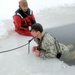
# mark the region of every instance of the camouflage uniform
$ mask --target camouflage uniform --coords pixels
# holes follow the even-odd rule
[[[53,58],[56,57],[56,56],[58,52],[60,52],[63,53],[64,52],[64,50],[68,50],[68,48],[65,45],[58,43],[60,47],[59,47],[59,50],[57,50],[57,48],[56,49],[55,38],[48,33],[46,33],[44,32],[42,33],[41,38],[43,37],[42,43],[42,42],[40,47],[41,47],[41,50],[40,50],[40,56],[41,58]],[[34,41],[39,45],[40,40],[36,38],[34,38]],[[44,37],[43,37],[44,36]]]

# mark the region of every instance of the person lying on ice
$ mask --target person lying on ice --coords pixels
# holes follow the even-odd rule
[[[14,17],[13,15],[13,19],[15,27],[15,31],[20,34],[22,35],[31,36],[32,36],[29,29],[32,25],[32,24],[36,23],[35,18],[33,14],[33,12],[28,6],[28,4],[26,0],[20,0],[19,3],[19,7],[16,11]]]
[[[34,46],[32,49],[33,53],[37,56],[41,57],[42,58],[56,58],[54,57],[58,58],[62,57],[61,56],[64,52],[65,51],[69,50],[68,49],[67,46],[64,45],[57,42],[59,41],[55,40],[57,39],[55,38],[51,35],[48,33],[43,31],[43,28],[41,24],[40,23],[36,23],[32,25],[31,29],[31,33],[34,39],[34,40],[37,44],[37,46]]]

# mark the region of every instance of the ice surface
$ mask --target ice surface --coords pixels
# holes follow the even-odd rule
[[[44,60],[40,58],[35,56],[32,52],[32,46],[37,44],[33,41],[32,41],[30,45],[30,54],[28,54],[28,45],[26,46],[11,52],[5,53],[0,54],[0,75],[75,75],[75,66],[69,66],[62,61],[59,60],[55,58],[56,59],[48,59]],[[73,0],[70,1],[68,0],[65,1],[63,0],[63,2],[59,1],[56,1],[56,2],[56,6],[58,4],[57,2],[59,2],[59,6],[62,2],[62,6],[57,8],[52,8],[49,6],[47,6],[51,8],[42,9],[46,7],[45,4],[48,1],[50,1],[52,0],[47,0],[45,3],[44,1],[43,4],[44,3],[43,8],[39,7],[39,8],[37,7],[40,2],[40,5],[42,5],[42,4],[39,0],[38,1],[36,0],[37,1],[33,0],[35,1],[35,4],[31,4],[33,3],[32,1],[30,6],[33,8],[31,9],[36,9],[33,11],[40,11],[35,15],[37,22],[38,22],[42,24],[43,24],[44,29],[60,26],[65,25],[71,24],[75,23],[75,7],[71,6],[73,7],[67,7],[67,5],[64,6],[66,7],[63,7],[65,3],[68,3],[68,6],[70,6],[72,2],[73,4],[75,1]],[[11,19],[8,20],[7,14],[8,15],[9,13],[9,18],[14,11],[17,7],[17,5],[14,9],[15,5],[12,9],[12,5],[10,6],[12,10],[11,13],[6,12],[5,16],[4,14],[2,15],[2,14],[4,11],[1,11],[0,15],[1,16],[7,20],[1,20],[0,23],[0,51],[2,51],[12,49],[25,44],[28,43],[28,39],[29,41],[32,37],[23,36],[16,33],[14,30],[13,20]],[[15,4],[14,5],[19,1],[17,0],[15,3],[15,0],[14,0]],[[3,5],[0,4],[1,8],[1,10]],[[35,8],[31,5],[35,5],[36,6]],[[54,0],[53,0],[52,1],[52,3],[55,2]],[[54,6],[55,4],[55,3],[52,5],[50,6]],[[12,1],[10,1],[8,0],[8,1],[12,3]],[[28,1],[29,3],[31,2],[29,1]],[[38,9],[41,8],[40,10]],[[36,4],[37,2],[37,6]]]

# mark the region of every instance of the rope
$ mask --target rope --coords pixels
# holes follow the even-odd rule
[[[16,50],[17,49],[21,48],[27,45],[29,43],[25,44],[21,46],[11,49],[3,51],[0,52],[0,53],[4,53]]]
[[[21,46],[11,49],[3,51],[0,52],[0,53],[4,53],[16,50],[23,47],[27,45],[30,44],[31,41],[34,39],[32,37],[32,39],[28,41],[29,42]],[[30,51],[30,47],[29,49],[30,45],[29,45],[28,48],[28,55]]]

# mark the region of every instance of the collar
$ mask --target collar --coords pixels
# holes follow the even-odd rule
[[[41,38],[42,40],[42,37],[48,32],[42,32],[40,40]]]

